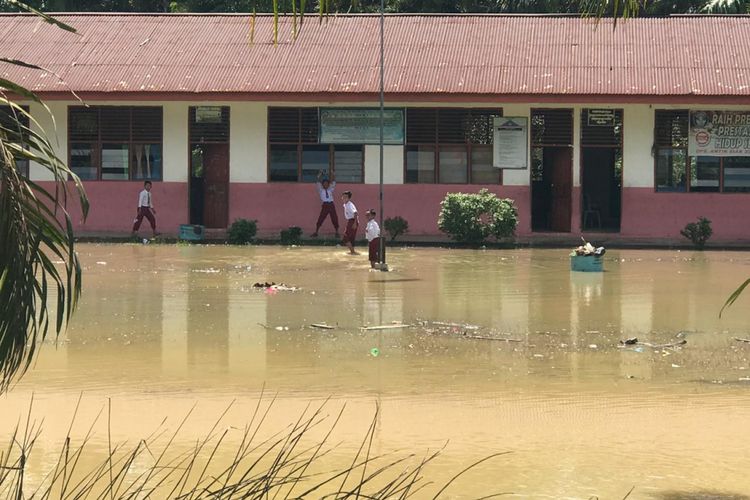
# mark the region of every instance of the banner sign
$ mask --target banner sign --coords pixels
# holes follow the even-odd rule
[[[325,144],[380,144],[380,109],[374,108],[321,108],[320,113],[320,133],[319,142]],[[395,144],[399,145],[404,143],[404,109],[384,109],[384,121],[383,138],[385,144]]]
[[[691,111],[689,123],[688,150],[690,156],[750,156],[750,111]]]
[[[615,123],[615,109],[589,109],[587,113],[588,121],[588,126],[614,127]]]
[[[526,169],[528,162],[528,121],[527,117],[495,117],[493,120],[493,165],[496,168],[507,169]]]

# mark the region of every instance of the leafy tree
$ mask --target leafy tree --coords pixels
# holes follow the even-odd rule
[[[33,116],[2,93],[0,97],[0,166],[0,391],[5,390],[14,377],[23,373],[30,365],[39,341],[44,340],[51,328],[58,336],[75,307],[81,290],[81,269],[75,250],[71,220],[65,208],[67,179],[72,179],[85,215],[88,211],[88,202],[78,177],[59,159]],[[52,174],[54,187],[46,188],[30,180],[17,166],[16,159],[23,159],[35,163]],[[36,95],[19,85],[0,77],[0,88],[45,107]],[[69,30],[73,29],[39,13],[47,21]],[[3,59],[4,63],[35,67],[19,61]],[[26,9],[24,4],[13,1],[14,6]],[[48,304],[54,297],[54,305]]]

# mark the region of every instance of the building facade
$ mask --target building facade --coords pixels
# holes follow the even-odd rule
[[[684,17],[632,20],[613,28],[577,18],[505,16],[394,16],[386,18],[386,139],[383,174],[385,215],[407,218],[412,236],[438,237],[437,217],[446,192],[488,190],[514,200],[520,213],[519,237],[599,233],[622,239],[678,240],[683,226],[702,215],[712,220],[715,241],[750,242],[750,48],[734,42],[750,37],[748,17]],[[51,115],[38,103],[26,103],[59,154],[83,180],[92,206],[85,224],[71,206],[80,233],[128,233],[142,181],[151,180],[161,231],[174,234],[180,224],[194,223],[221,230],[237,218],[257,219],[260,234],[272,235],[291,225],[313,230],[319,204],[312,182],[320,170],[336,177],[338,191],[351,190],[359,210],[377,208],[380,173],[377,85],[377,17],[343,16],[324,23],[308,23],[295,41],[268,42],[272,20],[259,17],[250,43],[247,16],[95,15],[61,16],[81,32],[77,36],[46,26],[39,28],[42,43],[25,34],[34,18],[0,15],[3,54],[49,68],[50,72],[1,66],[2,76],[27,85],[44,97]],[[499,117],[526,118],[525,168],[496,168],[493,161],[494,120]],[[31,180],[50,181],[38,165],[29,165]]]

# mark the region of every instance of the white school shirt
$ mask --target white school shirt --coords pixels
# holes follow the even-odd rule
[[[140,192],[139,196],[139,200],[138,207],[153,207],[151,199],[151,195],[150,192],[144,189]]]
[[[350,200],[343,205],[344,211],[344,216],[346,220],[354,219],[357,210],[355,206],[351,200]]]
[[[326,190],[322,185],[323,184],[318,181],[317,186],[321,202],[333,202],[333,195],[336,182],[334,181],[330,182],[329,186]]]
[[[365,231],[368,242],[371,241],[380,236],[380,229],[378,223],[374,219],[367,222],[366,228],[366,231]]]

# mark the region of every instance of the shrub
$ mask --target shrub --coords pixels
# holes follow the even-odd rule
[[[403,218],[399,216],[390,218],[386,218],[383,223],[385,229],[391,237],[391,241],[393,241],[399,236],[407,232],[408,232],[408,222]]]
[[[438,221],[438,226],[440,230],[448,234],[452,239],[464,243],[477,244],[482,242],[491,235],[498,239],[513,235],[518,223],[518,212],[512,199],[501,199],[484,188],[479,193],[447,193],[441,204],[441,209]]]
[[[297,245],[301,243],[301,239],[303,231],[301,227],[293,226],[280,231],[280,240],[283,245]]]
[[[234,221],[229,228],[227,234],[229,243],[240,245],[250,243],[257,233],[257,220],[251,220],[240,218]]]
[[[692,241],[692,242],[698,249],[702,249],[712,234],[711,221],[704,217],[699,217],[697,222],[688,223],[680,232],[683,236]]]

